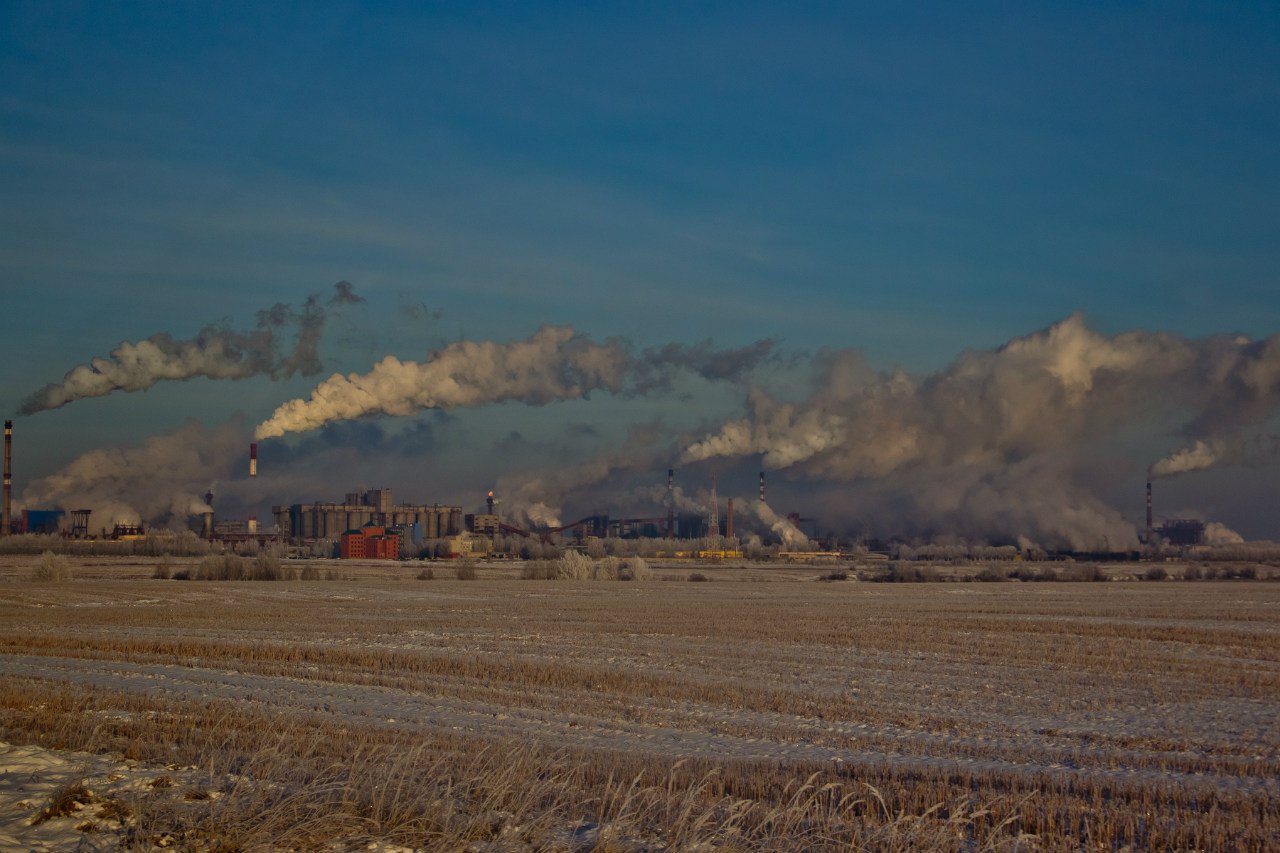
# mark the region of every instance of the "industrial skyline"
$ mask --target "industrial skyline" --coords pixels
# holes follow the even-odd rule
[[[1280,431],[1280,158],[1280,11],[1266,5],[1204,10],[865,8],[825,11],[756,4],[620,11],[439,5],[425,11],[328,2],[242,10],[12,3],[0,12],[0,67],[9,83],[0,105],[0,270],[6,308],[0,405],[15,422],[14,504],[197,519],[210,489],[229,513],[256,516],[354,484],[383,485],[469,511],[495,486],[508,514],[544,526],[595,513],[626,517],[667,513],[665,471],[675,467],[683,509],[706,508],[714,475],[721,501],[735,499],[738,530],[769,530],[793,510],[840,534],[1126,545],[1143,537],[1147,477],[1161,518],[1201,517],[1218,534],[1280,540],[1276,439]],[[753,500],[759,470],[770,471],[770,501]],[[243,464],[248,443],[259,444],[258,477]]]

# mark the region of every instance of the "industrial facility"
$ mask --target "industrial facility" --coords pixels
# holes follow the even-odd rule
[[[417,525],[420,539],[441,539],[463,533],[463,514],[460,507],[440,505],[394,505],[391,488],[380,488],[361,492],[349,492],[342,503],[313,503],[271,507],[278,530],[292,539],[302,541],[326,539],[338,540],[347,530],[358,530],[370,524],[386,527],[406,527]]]
[[[342,502],[306,503],[273,506],[274,523],[260,528],[255,515],[244,519],[215,519],[213,491],[204,494],[205,507],[194,526],[203,539],[233,546],[304,545],[350,559],[397,559],[422,553],[435,556],[488,553],[496,547],[513,554],[509,536],[555,545],[586,546],[593,540],[672,540],[672,545],[659,547],[661,552],[679,556],[693,552],[674,544],[674,540],[723,539],[708,546],[721,556],[738,555],[734,499],[727,498],[722,516],[715,475],[711,475],[708,502],[700,511],[677,512],[674,469],[667,469],[666,494],[658,514],[638,517],[613,518],[605,514],[590,514],[567,524],[525,530],[500,514],[493,490],[487,492],[484,511],[465,515],[460,507],[440,504],[397,504],[389,487],[347,492]],[[24,508],[15,516],[12,505],[13,461],[13,421],[4,421],[3,501],[0,505],[0,536],[19,534],[55,535],[72,539],[131,540],[146,536],[143,525],[120,520],[99,534],[89,530],[90,509]],[[1206,545],[1208,528],[1204,521],[1193,517],[1167,518],[1157,527],[1151,481],[1146,486],[1145,546],[1157,553],[1163,548],[1187,548]],[[835,538],[821,539],[816,520],[793,512],[784,517],[789,526],[808,540],[802,553],[836,552]],[[251,479],[258,475],[257,444],[249,445],[248,474]],[[893,544],[864,539],[860,551],[886,551]],[[765,518],[765,473],[759,473],[760,518]],[[1098,553],[1090,556],[1139,558],[1138,550],[1119,554]]]

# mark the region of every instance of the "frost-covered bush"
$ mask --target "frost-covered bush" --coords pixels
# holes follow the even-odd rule
[[[621,579],[625,580],[640,581],[652,580],[654,576],[653,570],[649,567],[647,563],[642,557],[636,556],[627,560],[625,567],[622,572]]]
[[[596,562],[592,567],[591,576],[593,580],[618,580],[620,576],[621,561],[616,557],[612,556],[608,556]]]
[[[555,578],[560,579],[583,580],[592,578],[593,568],[593,561],[587,556],[575,551],[567,551],[555,562]]]
[[[69,564],[65,558],[46,549],[41,556],[40,562],[33,569],[29,579],[38,582],[63,582],[71,579],[72,575]]]

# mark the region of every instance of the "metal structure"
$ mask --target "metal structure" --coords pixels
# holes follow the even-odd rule
[[[667,511],[666,526],[667,538],[671,539],[675,539],[675,503],[673,490],[674,470],[669,468],[667,479]]]
[[[727,513],[725,537],[730,539],[734,538],[733,509],[733,498],[727,498]]]
[[[716,481],[714,473],[711,477],[709,525],[709,536],[720,536],[718,500],[717,496]]]
[[[3,505],[0,511],[0,536],[8,536],[12,531],[12,421],[7,419],[4,423],[3,496]]]
[[[71,511],[72,520],[70,528],[70,537],[78,539],[85,539],[89,537],[89,519],[92,511],[88,509],[80,509]]]
[[[1150,544],[1153,540],[1153,535],[1154,531],[1153,522],[1152,485],[1151,480],[1146,483],[1146,542]]]

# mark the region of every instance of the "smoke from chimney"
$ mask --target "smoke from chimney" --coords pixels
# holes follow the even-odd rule
[[[318,385],[307,399],[296,399],[282,404],[254,433],[261,439],[314,429],[334,421],[377,415],[405,416],[426,409],[470,408],[506,401],[537,405],[586,397],[591,391],[602,390],[614,393],[641,394],[668,386],[673,376],[684,370],[712,381],[734,380],[757,365],[773,347],[769,341],[736,350],[710,351],[704,343],[691,348],[675,344],[634,357],[627,342],[614,338],[600,345],[567,326],[544,326],[526,340],[507,343],[462,341],[448,345],[425,362],[404,361],[389,355],[364,374],[334,375]]]
[[[138,342],[122,342],[107,358],[96,358],[67,372],[61,382],[50,384],[28,396],[19,409],[25,415],[58,408],[83,398],[104,396],[117,391],[134,392],[148,389],[162,381],[180,381],[198,377],[217,379],[242,379],[263,374],[279,380],[296,374],[313,375],[321,371],[318,346],[327,317],[326,308],[362,302],[348,282],[338,282],[333,295],[324,303],[319,295],[309,296],[298,309],[281,303],[258,313],[256,327],[250,331],[235,331],[222,324],[208,325],[191,340],[175,340],[167,333],[160,333]],[[296,338],[292,351],[281,352],[281,334],[296,328]]]
[[[1137,545],[1137,527],[1099,499],[1084,482],[1090,461],[1141,424],[1154,434],[1176,429],[1200,442],[1190,448],[1199,466],[1220,464],[1231,455],[1214,451],[1270,418],[1280,406],[1280,335],[1258,342],[1226,335],[1193,340],[1166,333],[1132,332],[1110,337],[1091,331],[1078,314],[993,350],[964,352],[943,370],[924,376],[871,370],[857,350],[831,351],[820,356],[821,374],[811,395],[801,402],[781,401],[756,387],[747,395],[747,413],[687,443],[681,458],[688,463],[762,456],[765,469],[787,469],[816,487],[828,486],[841,513],[894,534],[932,536],[941,531],[978,540],[1021,533],[1045,546],[1093,550],[1129,550]],[[1153,477],[1167,469],[1157,464]]]

